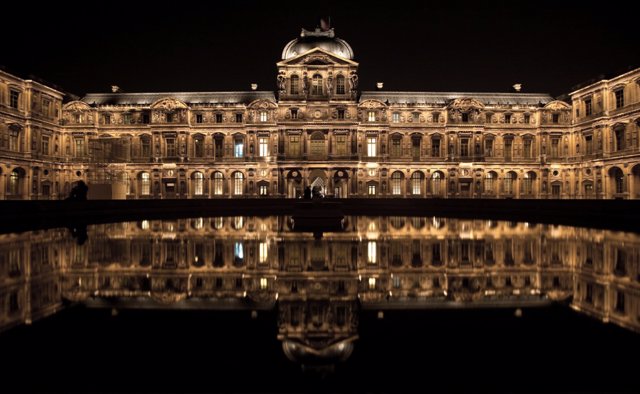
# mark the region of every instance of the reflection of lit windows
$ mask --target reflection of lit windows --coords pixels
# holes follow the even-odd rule
[[[372,277],[368,279],[368,281],[369,289],[374,290],[376,286],[376,278]]]
[[[267,278],[262,277],[264,278],[260,278],[260,289],[263,290],[267,289],[267,287],[268,283]]]
[[[197,173],[194,173],[194,194],[197,195],[203,195],[204,193],[204,177],[203,173],[199,172],[195,172]]]
[[[213,189],[213,194],[216,195],[222,195],[223,193],[223,176],[221,172],[215,172],[214,174]]]
[[[234,229],[242,229],[243,227],[243,216],[238,216],[234,217],[234,226],[233,224]]]
[[[398,287],[399,289],[401,284],[400,280],[400,277],[396,276],[394,276],[393,279],[393,287],[397,289]]]
[[[268,254],[268,244],[265,242],[260,242],[259,247],[259,263],[265,263],[267,262]]]
[[[141,175],[141,194],[144,195],[149,195],[150,193],[150,174],[144,171]]]
[[[204,226],[204,219],[202,217],[194,219],[194,221],[193,225],[195,229],[202,229]]]
[[[243,173],[239,172],[235,172],[233,177],[234,183],[234,195],[242,195],[243,193],[244,178]]]
[[[235,262],[242,262],[244,259],[243,246],[242,242],[235,242],[234,247],[234,258]]]
[[[375,231],[377,230],[377,226],[375,221],[370,221],[368,225],[368,231]]]
[[[244,141],[241,139],[236,139],[234,142],[234,157],[238,158],[242,158],[243,157],[244,147]]]
[[[149,225],[149,221],[147,220],[143,220],[141,223],[141,228],[144,230],[148,230],[150,226]]]
[[[367,249],[368,263],[373,264],[377,263],[377,246],[375,241],[369,241],[367,245]]]
[[[224,224],[224,220],[223,217],[215,217],[214,220],[214,228],[217,229],[222,229]]]

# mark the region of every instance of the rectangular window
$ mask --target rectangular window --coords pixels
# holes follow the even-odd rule
[[[267,122],[268,119],[268,115],[266,111],[260,111],[259,116],[260,122]]]
[[[615,98],[615,102],[616,108],[622,108],[624,105],[624,91],[623,89],[619,89],[614,92]]]
[[[586,99],[585,101],[584,99],[585,110],[585,114],[586,116],[590,116],[592,113],[592,104],[591,99]]]
[[[127,125],[132,123],[132,117],[131,113],[125,113],[122,115],[123,119],[123,124]]]
[[[377,154],[377,138],[375,137],[367,137],[367,156],[371,157],[375,157]]]
[[[508,139],[504,141],[504,156],[505,160],[511,160],[512,156],[512,145],[513,141],[510,139]]]
[[[216,113],[215,116],[215,122],[218,123],[222,123],[223,121],[223,115],[220,113]]]
[[[268,137],[259,137],[259,155],[260,157],[264,157],[268,156]]]
[[[339,155],[347,155],[347,135],[337,135],[336,138],[336,154]]]
[[[414,123],[418,123],[420,118],[420,113],[416,112],[412,113],[412,118]]]
[[[375,241],[369,241],[367,245],[367,254],[368,258],[367,259],[368,263],[372,264],[376,264],[377,262],[377,245]]]
[[[440,157],[441,145],[441,140],[438,138],[434,138],[433,140],[432,138],[431,150],[432,152],[431,153],[432,157]]]
[[[20,94],[18,91],[11,90],[10,93],[10,107],[13,108],[17,109],[18,107],[19,98]]]
[[[559,142],[560,142],[559,138],[553,138],[551,141],[551,157],[554,158],[558,158],[559,156]]]
[[[375,168],[371,168],[368,170],[368,174],[371,178],[372,177],[376,176],[377,172]]]
[[[488,157],[492,157],[493,155],[493,139],[488,139],[486,140],[485,141],[485,156]]]
[[[338,77],[336,80],[336,94],[341,95],[346,93],[345,80],[345,78],[343,77]]]
[[[593,154],[593,136],[591,135],[587,135],[586,137],[585,135],[586,149],[586,154],[588,155]]]
[[[528,158],[526,159],[532,158],[532,139],[530,138],[525,138],[523,142],[523,152],[524,158]]]
[[[432,116],[433,116],[433,122],[438,124],[439,120],[440,113],[436,112],[434,112]]]
[[[111,124],[111,117],[112,116],[104,114],[104,124],[107,125]]]
[[[143,113],[142,116],[142,123],[145,124],[149,124],[150,122],[150,117],[148,113]]]
[[[292,119],[298,119],[298,109],[290,109],[291,120]]]
[[[260,242],[259,245],[259,263],[262,264],[267,263],[268,255],[268,246],[267,242]]]
[[[288,155],[292,157],[299,157],[301,152],[300,147],[300,136],[298,135],[290,135],[289,138],[289,150]]]
[[[199,158],[204,157],[204,138],[202,136],[194,138],[194,155]]]
[[[142,157],[149,157],[151,154],[151,147],[150,138],[141,138],[141,151]]]
[[[166,138],[165,143],[166,141],[166,156],[168,157],[172,157],[176,156],[176,148],[175,139],[173,138]]]
[[[201,114],[196,114],[196,123],[203,123],[203,115]]]
[[[42,106],[42,115],[45,117],[49,117],[50,115],[51,100],[43,99]]]
[[[525,114],[524,117],[524,122],[525,124],[529,124],[530,122],[530,116],[529,114]]]
[[[235,122],[238,123],[242,123],[243,121],[243,115],[242,113],[239,113],[235,114]]]
[[[76,138],[75,141],[75,149],[76,157],[81,157],[85,155],[84,143],[84,139],[80,138]]]
[[[266,185],[261,185],[259,188],[259,194],[263,196],[268,195],[268,186]]]
[[[467,113],[463,113],[461,114],[462,116],[462,122],[469,122],[469,114]]]
[[[344,120],[345,118],[345,110],[343,109],[338,109],[337,112],[337,119],[340,120]]]
[[[392,122],[395,123],[399,123],[400,121],[400,114],[398,112],[394,112],[392,115]]]
[[[552,123],[556,124],[559,123],[559,114],[552,114]]]
[[[368,195],[376,195],[376,185],[370,184],[372,185],[368,185]]]
[[[173,114],[169,113],[167,113],[165,118],[167,123],[172,123],[173,121]]]
[[[375,122],[376,120],[376,115],[375,111],[368,111],[368,121],[371,122]]]
[[[242,139],[236,139],[234,142],[234,157],[238,158],[242,158],[243,157],[244,149],[244,144]]]
[[[462,140],[461,138],[460,153],[461,157],[468,157],[469,155],[469,139],[465,138],[463,138]]]
[[[486,114],[485,115],[485,123],[491,123],[492,119],[492,114],[488,113]]]
[[[505,123],[509,124],[510,122],[511,124],[511,114],[506,114],[504,115],[505,119]]]
[[[49,153],[49,145],[50,137],[48,136],[42,136],[42,147],[41,145],[42,150],[41,154],[48,155]]]
[[[392,138],[391,142],[391,146],[390,153],[392,157],[399,157],[402,155],[401,144],[401,139],[399,138]]]

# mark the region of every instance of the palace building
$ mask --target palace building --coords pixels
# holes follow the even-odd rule
[[[122,93],[115,86],[112,93],[91,93],[77,100],[53,88],[0,71],[0,199],[63,199],[79,179],[89,183],[89,198],[146,199],[189,198],[299,197],[307,186],[328,197],[517,198],[634,199],[640,197],[640,68],[569,93],[570,102],[556,100],[547,94],[521,93],[514,84],[514,93],[419,92],[365,91],[358,90],[358,64],[350,44],[336,37],[333,29],[304,31],[285,46],[277,66],[277,91]]]

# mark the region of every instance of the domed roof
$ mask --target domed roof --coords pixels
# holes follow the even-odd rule
[[[355,56],[351,47],[345,40],[335,37],[334,28],[324,31],[318,28],[314,31],[302,30],[300,37],[289,42],[284,48],[282,55],[283,60],[289,59],[304,53],[315,48],[321,48],[341,57],[352,60]]]

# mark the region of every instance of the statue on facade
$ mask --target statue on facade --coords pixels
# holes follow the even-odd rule
[[[284,75],[283,74],[279,74],[277,77],[277,84],[279,92],[279,94],[284,94],[286,89],[286,79]]]
[[[309,83],[307,75],[305,74],[303,77],[302,82],[303,94],[306,95],[308,94],[309,90]]]
[[[356,94],[358,83],[358,75],[354,72],[352,72],[349,79],[350,89],[351,94]]]

